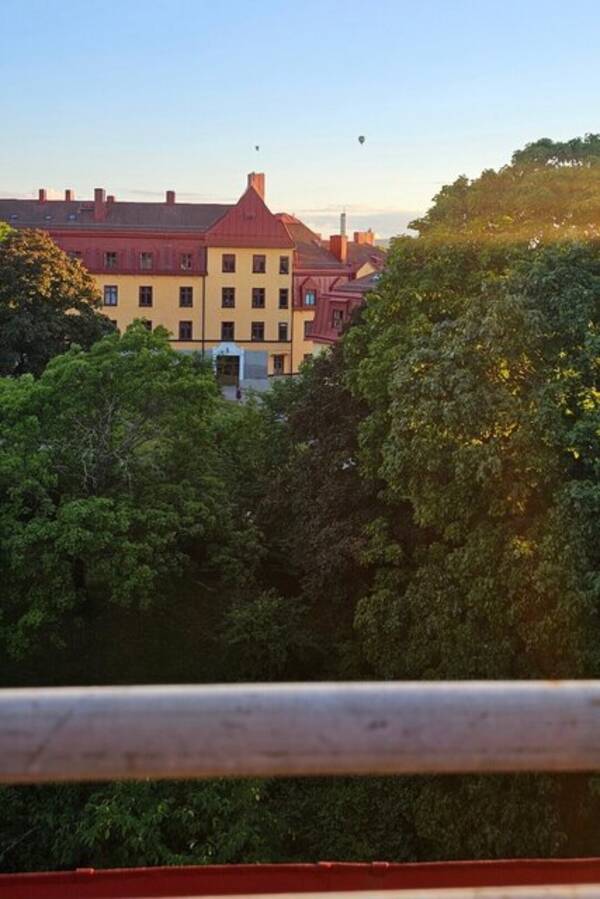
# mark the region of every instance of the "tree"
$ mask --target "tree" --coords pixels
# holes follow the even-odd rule
[[[69,258],[44,232],[38,231],[8,229],[0,234],[0,375],[20,375],[28,372],[39,376],[50,359],[77,344],[86,348],[113,329],[109,320],[100,313],[101,303],[99,293],[92,278],[78,262]]]
[[[213,417],[220,402],[212,373],[188,357],[175,353],[169,346],[167,333],[159,329],[151,334],[138,322],[122,336],[109,335],[86,352],[76,348],[52,360],[37,382],[30,376],[0,381],[0,541],[3,547],[0,570],[4,585],[0,625],[0,635],[8,670],[15,677],[14,659],[36,657],[44,669],[51,670],[51,646],[72,645],[67,657],[85,679],[110,678],[110,665],[94,671],[94,657],[81,658],[81,649],[102,634],[108,643],[120,610],[137,615],[146,609],[163,607],[186,575],[188,602],[195,606],[189,594],[205,594],[211,583],[226,588],[251,577],[254,541],[252,527],[238,515],[228,495],[226,473],[214,440]],[[129,653],[136,644],[129,635]]]
[[[497,171],[489,169],[473,180],[460,176],[453,184],[444,186],[435,198],[429,212],[409,225],[421,235],[438,240],[445,244],[455,244],[464,240],[493,240],[496,244],[558,239],[567,237],[584,239],[600,235],[600,135],[589,134],[584,137],[558,143],[545,139],[530,144],[513,154],[512,162]]]
[[[600,312],[600,250],[597,244],[566,244],[531,251],[504,280],[489,279],[455,317],[433,322],[395,362],[389,390],[387,430],[371,463],[385,480],[390,509],[408,502],[423,538],[404,592],[397,592],[388,613],[394,613],[397,629],[382,630],[368,611],[372,600],[364,599],[358,616],[362,629],[376,628],[379,659],[398,660],[386,673],[418,677],[579,677],[600,672],[597,617],[600,610],[598,501],[599,411],[597,388]]]

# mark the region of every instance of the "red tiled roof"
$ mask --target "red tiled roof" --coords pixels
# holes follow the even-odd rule
[[[368,244],[359,244],[352,241],[348,241],[348,262],[355,266],[359,267],[367,263],[371,264],[378,268],[383,268],[386,256],[385,251],[379,247]]]
[[[107,203],[105,218],[101,221],[93,221],[94,200],[78,201],[48,200],[41,203],[37,200],[9,199],[0,199],[0,219],[21,227],[41,228],[45,230],[66,229],[78,230],[82,228],[98,231],[120,229],[163,231],[206,231],[218,222],[233,206],[224,204],[181,203],[169,204],[162,202],[127,202],[115,201]]]
[[[347,246],[347,262],[343,263],[329,250],[328,242],[324,240],[296,217],[286,213],[278,213],[277,217],[285,226],[296,247],[295,268],[300,269],[336,269],[347,272],[355,271],[366,263],[370,263],[377,268],[382,268],[385,260],[385,253],[381,248],[366,244],[359,244],[349,240]]]
[[[285,213],[276,216],[285,226],[296,248],[295,259],[295,267],[301,269],[325,269],[329,268],[340,269],[346,268],[328,249],[319,236],[298,219]]]
[[[327,292],[327,296],[330,296],[336,299],[338,294],[348,294],[361,297],[375,287],[380,277],[380,272],[373,272],[365,276],[338,285],[333,287]]]
[[[294,245],[286,226],[268,208],[261,197],[253,187],[249,187],[236,204],[228,209],[226,213],[209,230],[207,237],[207,244],[218,246],[268,246],[292,249]]]

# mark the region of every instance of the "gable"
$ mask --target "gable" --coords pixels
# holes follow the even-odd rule
[[[284,224],[271,212],[255,189],[250,186],[237,203],[232,207],[206,232],[207,246],[240,247],[271,247],[292,249],[294,245]]]

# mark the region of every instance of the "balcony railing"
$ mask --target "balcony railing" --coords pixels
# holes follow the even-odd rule
[[[520,682],[352,683],[31,689],[0,690],[0,783],[20,783],[75,780],[315,775],[362,775],[530,771],[543,772],[579,772],[600,770],[600,682]]]
[[[0,691],[0,783],[121,779],[245,776],[342,775],[531,771],[559,772],[600,770],[600,681],[563,682],[345,683],[266,685],[15,689]],[[357,895],[371,899],[600,899],[600,859],[423,864],[218,866],[119,870],[0,875],[0,899],[85,899],[243,895],[248,899],[269,894],[301,894],[304,899],[354,899]]]

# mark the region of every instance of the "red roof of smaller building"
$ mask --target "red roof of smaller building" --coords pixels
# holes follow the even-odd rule
[[[337,270],[349,274],[361,268],[364,264],[369,263],[378,268],[383,268],[386,253],[379,247],[369,244],[360,244],[348,239],[347,248],[347,260],[344,264],[330,251],[328,242],[293,215],[286,213],[278,213],[277,217],[286,228],[296,247],[295,258],[295,270]]]

